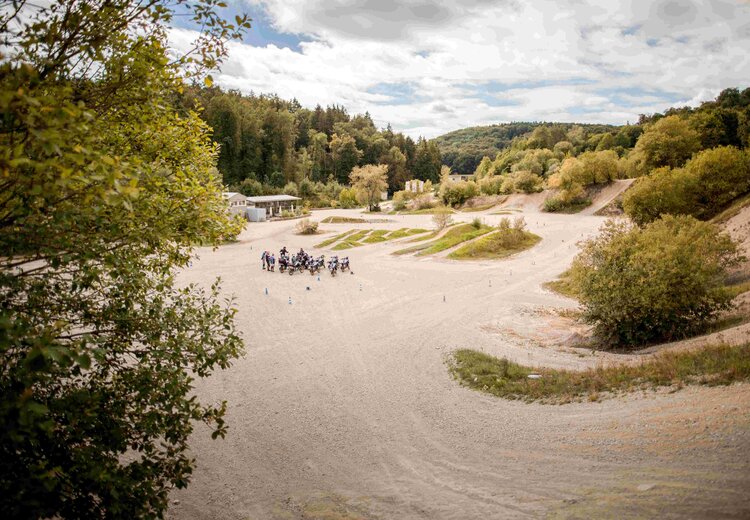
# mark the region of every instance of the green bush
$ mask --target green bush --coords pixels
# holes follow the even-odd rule
[[[346,209],[356,207],[359,205],[357,201],[356,193],[354,189],[350,188],[345,188],[340,191],[338,198],[338,203],[339,207]]]
[[[699,152],[684,167],[685,173],[693,179],[693,184],[698,191],[694,194],[697,216],[705,218],[710,218],[735,198],[750,191],[750,154],[730,146],[723,146]]]
[[[530,171],[522,170],[518,170],[504,176],[501,192],[507,194],[520,192],[523,193],[533,193],[542,191],[543,187],[543,179],[538,175]]]
[[[441,184],[440,192],[440,196],[444,203],[447,205],[456,207],[462,204],[467,200],[477,195],[479,191],[477,184],[473,181],[454,181],[448,180]]]
[[[636,346],[650,341],[677,339],[699,330],[720,311],[730,308],[732,296],[723,286],[726,270],[740,261],[736,245],[714,225],[696,220],[692,217],[668,215],[642,228],[620,221],[608,221],[597,238],[585,242],[571,269],[575,284],[579,290],[584,319],[594,325],[595,334],[609,344]]]
[[[626,192],[623,201],[623,209],[638,225],[644,225],[666,214],[684,214],[706,219],[715,215],[736,198],[750,191],[750,155],[733,147],[725,146],[703,151],[697,154],[682,168],[672,170],[667,167],[654,169],[649,176],[639,179],[631,189]]]
[[[295,182],[289,182],[284,186],[283,191],[284,194],[292,196],[298,196],[298,188]]]
[[[489,195],[500,195],[502,186],[504,180],[502,176],[498,175],[494,175],[481,179],[478,183],[479,189],[482,194]]]

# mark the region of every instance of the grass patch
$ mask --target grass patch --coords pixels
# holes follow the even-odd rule
[[[475,206],[461,207],[460,210],[462,212],[475,212],[484,211],[489,209],[497,205],[496,203],[487,203],[489,204],[484,204]]]
[[[335,251],[349,249],[354,247],[358,247],[364,245],[359,241],[365,238],[371,231],[370,229],[360,230],[352,234],[347,236],[338,244],[331,249]]]
[[[498,259],[507,257],[535,246],[542,238],[528,231],[518,231],[516,236],[509,237],[507,231],[498,231],[483,238],[465,245],[448,255],[448,258],[462,260],[485,259]],[[507,230],[512,232],[515,230]]]
[[[418,253],[418,256],[435,254],[455,246],[461,243],[481,236],[495,229],[486,225],[482,225],[478,228],[470,224],[462,224],[452,228],[440,238],[427,244],[425,248]]]
[[[324,241],[314,246],[316,248],[324,248],[355,232],[357,230],[350,230],[345,232]]]
[[[388,230],[373,230],[362,242],[369,243],[375,243],[382,242],[388,240],[385,235],[388,233]]]
[[[750,280],[744,282],[727,286],[726,289],[733,298],[735,298],[741,294],[750,291]]]
[[[393,240],[424,233],[428,233],[428,230],[419,228],[402,228],[397,230],[390,233],[387,237],[388,240]]]
[[[427,208],[416,210],[411,210],[401,211],[397,213],[399,214],[414,215],[427,214],[444,213],[446,212],[451,213],[456,213],[453,209],[443,206],[439,206],[432,208]]]
[[[352,217],[328,216],[320,222],[325,223],[330,223],[334,224],[345,223],[367,223],[366,219]]]
[[[431,246],[428,242],[424,244],[420,244],[406,248],[395,251],[391,254],[396,255],[401,255],[415,253],[421,251]]]
[[[448,362],[450,372],[462,385],[503,398],[561,404],[586,398],[597,400],[604,394],[610,395],[639,390],[694,384],[714,385],[726,385],[739,381],[750,381],[750,343],[735,347],[721,345],[709,347],[700,350],[683,352],[662,352],[638,364],[595,368],[582,371],[535,369],[469,349],[457,350]],[[528,379],[530,374],[541,375],[539,379]]]
[[[578,288],[574,282],[571,270],[569,269],[559,275],[557,280],[544,283],[543,287],[568,298],[579,299],[580,294]]]

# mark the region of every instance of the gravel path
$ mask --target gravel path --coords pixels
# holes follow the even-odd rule
[[[268,273],[260,269],[261,250],[310,249],[324,238],[293,235],[294,221],[251,224],[236,244],[199,252],[201,258],[182,274],[182,281],[207,284],[220,275],[226,291],[237,295],[238,323],[247,343],[247,355],[232,367],[198,383],[197,393],[206,401],[228,400],[228,438],[214,442],[198,427],[192,443],[198,467],[189,489],[173,492],[170,519],[440,519],[661,517],[666,518],[748,518],[750,507],[750,384],[723,388],[693,388],[557,406],[506,401],[460,387],[447,373],[444,358],[454,348],[471,347],[529,364],[581,368],[603,362],[602,358],[561,346],[570,328],[550,309],[574,307],[574,303],[540,287],[568,267],[580,239],[594,235],[604,219],[598,217],[542,214],[524,205],[528,228],[544,239],[534,248],[503,261],[457,262],[439,258],[390,255],[405,244],[386,242],[338,252],[350,256],[354,274],[310,276]],[[402,215],[377,228],[431,227],[430,215]],[[469,222],[477,215],[492,225],[502,217],[485,213],[456,214],[453,219]],[[332,234],[373,225],[321,225]],[[356,211],[320,211],[312,216],[317,221],[331,214],[355,216]]]

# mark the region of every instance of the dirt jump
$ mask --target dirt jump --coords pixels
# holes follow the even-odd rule
[[[534,248],[500,261],[453,261],[440,257],[392,256],[406,240],[365,245],[347,251],[353,273],[290,276],[261,270],[261,251],[303,248],[315,255],[332,253],[313,246],[326,238],[350,229],[374,227],[366,224],[320,224],[326,235],[297,236],[292,221],[250,224],[237,243],[199,251],[200,258],[181,274],[181,281],[207,285],[220,275],[226,295],[234,295],[247,352],[234,366],[197,383],[196,391],[205,401],[228,401],[228,437],[214,441],[198,426],[190,444],[198,466],[188,488],[171,493],[169,519],[426,519],[591,518],[750,518],[750,384],[627,394],[597,402],[548,405],[508,401],[461,387],[446,370],[445,358],[453,349],[469,347],[530,365],[578,369],[613,361],[606,356],[565,346],[570,327],[552,310],[575,307],[576,303],[542,288],[570,265],[581,239],[595,235],[605,219],[590,214],[556,215],[538,212],[539,201],[516,197],[503,206],[516,205],[531,231],[543,238]],[[431,215],[395,215],[379,229],[432,228]],[[469,222],[477,216],[494,225],[503,216],[486,212],[454,215],[455,220]],[[362,217],[358,210],[313,211],[316,222],[330,215]],[[594,204],[607,204],[622,186],[615,185]]]

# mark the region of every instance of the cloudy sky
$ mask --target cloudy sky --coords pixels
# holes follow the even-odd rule
[[[564,121],[622,123],[636,120],[638,115],[710,99],[725,87],[750,87],[750,0],[463,0],[233,0],[226,13],[247,12],[253,19],[253,27],[242,41],[231,44],[229,57],[214,78],[220,86],[246,92],[275,93],[284,98],[297,98],[305,107],[338,103],[353,113],[369,111],[378,126],[390,125],[410,135],[432,137],[463,127],[514,121]],[[170,37],[175,48],[185,47],[194,35],[187,23],[178,19]]]

